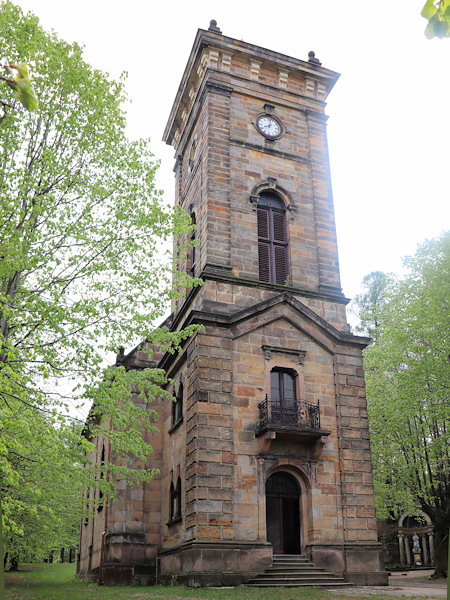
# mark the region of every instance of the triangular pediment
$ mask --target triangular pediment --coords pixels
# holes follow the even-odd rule
[[[228,318],[234,337],[238,337],[277,321],[283,321],[296,328],[304,334],[319,343],[329,351],[333,351],[335,344],[349,343],[364,347],[368,344],[368,339],[337,330],[337,329],[288,292],[285,292],[262,302],[234,313]]]

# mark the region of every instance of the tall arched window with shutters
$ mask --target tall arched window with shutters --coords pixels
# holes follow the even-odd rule
[[[191,277],[195,277],[196,259],[196,247],[194,244],[190,249],[190,264],[189,273]],[[196,238],[196,229],[194,229],[191,233],[191,243],[195,242]],[[191,220],[193,225],[196,225],[196,218],[195,213],[191,213]]]
[[[288,248],[286,218],[286,212],[284,203],[277,195],[267,192],[262,192],[257,206],[258,240],[259,274],[259,279],[262,281],[280,284],[285,284],[288,278]]]

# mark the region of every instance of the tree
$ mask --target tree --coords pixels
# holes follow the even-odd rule
[[[359,318],[359,324],[355,327],[356,331],[360,332],[370,337],[376,337],[379,324],[379,315],[383,307],[383,294],[388,281],[388,276],[384,273],[380,271],[376,271],[367,275],[363,278],[362,285],[364,292],[355,296],[352,302],[351,309],[354,314]]]
[[[450,234],[445,234],[438,239],[426,242],[419,247],[415,255],[404,260],[409,272],[404,279],[387,278],[376,315],[378,325],[375,341],[365,352],[365,362],[367,393],[377,511],[378,518],[397,517],[404,511],[422,510],[429,514],[435,525],[435,542],[436,574],[447,574],[447,552],[450,521],[450,406],[448,401],[449,383],[449,323],[448,314],[450,291]],[[374,285],[379,281],[372,278]]]
[[[31,68],[40,111],[30,113],[18,102],[13,89],[4,88],[5,101],[13,108],[0,123],[0,410],[0,493],[8,530],[21,530],[13,511],[15,493],[31,510],[43,497],[44,482],[68,469],[87,479],[89,485],[103,485],[106,493],[112,491],[113,477],[107,486],[97,470],[83,471],[82,453],[94,447],[69,426],[66,415],[83,395],[93,401],[90,426],[92,435],[102,430],[99,414],[112,425],[102,432],[109,436],[116,457],[134,455],[145,462],[152,449],[142,440],[142,428],[155,429],[155,412],[139,409],[131,398],[134,388],[150,403],[156,393],[171,398],[161,387],[166,381],[163,371],[148,369],[126,372],[124,368],[104,367],[104,355],[144,339],[169,352],[175,352],[195,328],[174,332],[154,326],[170,301],[199,282],[176,268],[161,249],[173,237],[184,255],[193,226],[183,211],[167,208],[153,182],[156,166],[147,140],[130,141],[125,137],[124,81],[114,82],[84,62],[82,50],[77,44],[70,45],[43,30],[34,14],[25,15],[9,1],[0,5],[0,40],[9,65],[24,62]],[[152,477],[152,468],[132,469],[115,463],[104,467],[130,482]],[[41,436],[42,445],[36,445],[36,435]],[[24,493],[24,481],[30,490]]]
[[[3,439],[5,426],[9,429],[8,453],[10,466],[17,481],[8,482],[4,477],[3,486],[5,552],[13,566],[23,561],[29,562],[47,557],[50,551],[58,550],[62,547],[76,546],[79,533],[80,511],[83,488],[82,473],[73,467],[74,463],[80,456],[80,450],[77,446],[77,434],[81,428],[74,422],[75,431],[67,432],[64,426],[55,427],[48,423],[48,419],[32,410],[18,406],[18,414],[4,411],[1,419]]]

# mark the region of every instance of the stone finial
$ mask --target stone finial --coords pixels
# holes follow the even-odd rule
[[[313,51],[309,51],[308,56],[308,62],[321,66],[322,65],[321,61],[317,58],[315,56],[315,52]]]
[[[221,34],[222,33],[220,29],[217,25],[217,21],[213,19],[213,20],[210,21],[210,24],[208,30],[211,31]]]

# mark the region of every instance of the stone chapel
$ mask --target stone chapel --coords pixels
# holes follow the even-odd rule
[[[119,499],[82,523],[78,567],[80,576],[100,577],[104,583],[180,581],[192,585],[237,585],[254,579],[284,556],[301,556],[346,581],[361,584],[387,584],[376,524],[362,353],[369,339],[352,335],[346,321],[346,299],[341,289],[326,130],[325,101],[340,75],[324,67],[312,51],[304,61],[223,35],[213,20],[208,30],[198,30],[164,133],[164,140],[175,148],[176,202],[194,219],[197,244],[186,259],[185,270],[205,282],[177,303],[165,324],[175,330],[191,323],[202,323],[205,329],[186,341],[181,355],[155,354],[150,361],[143,346],[118,359],[130,369],[158,366],[174,380],[176,403],[157,403],[160,433],[147,434],[154,451],[150,462],[161,472],[152,482],[118,491]],[[100,455],[104,441],[96,439]]]

